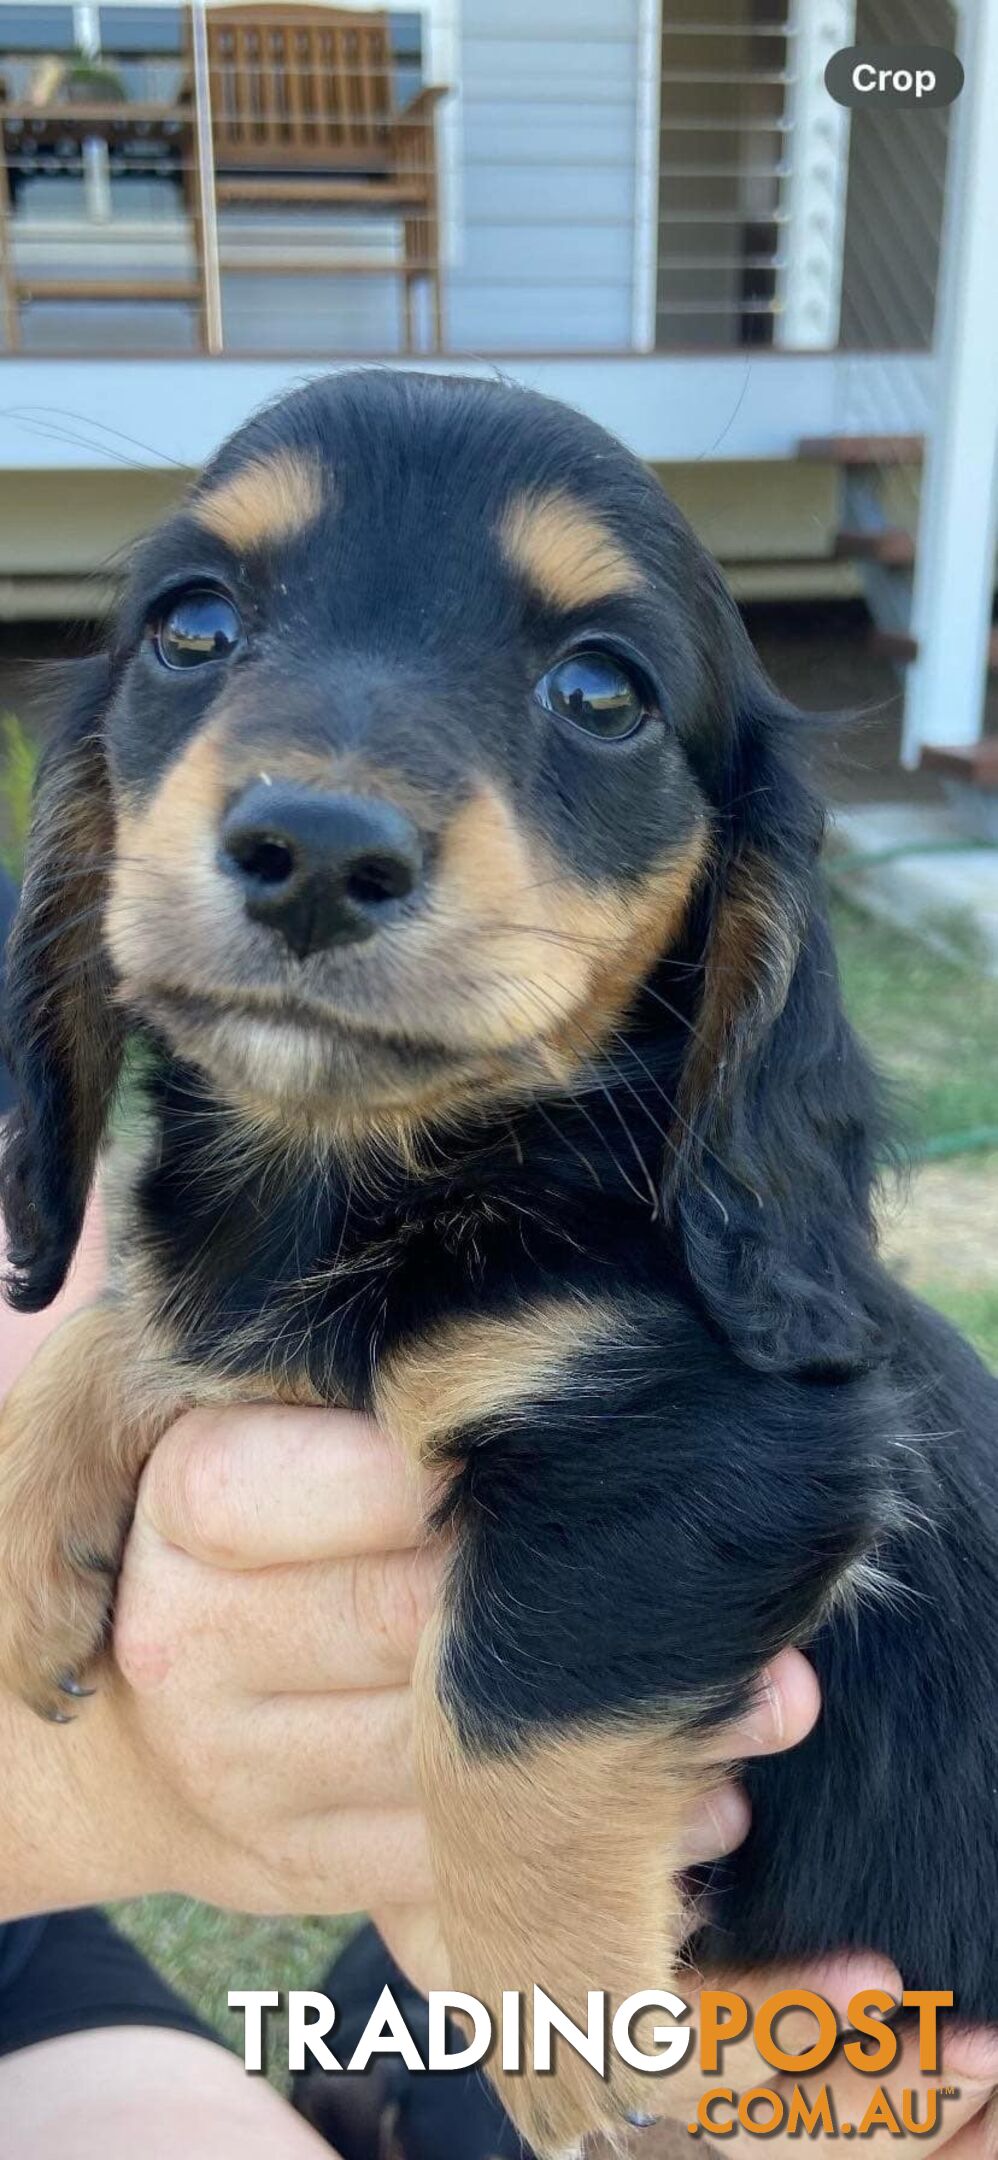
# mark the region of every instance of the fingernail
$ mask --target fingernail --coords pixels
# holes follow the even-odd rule
[[[684,1859],[693,1862],[706,1861],[717,1857],[723,1852],[725,1841],[717,1811],[711,1799],[705,1799],[702,1803],[703,1819],[692,1824],[684,1843]]]
[[[871,1954],[867,1956],[855,1955],[830,1961],[827,1965],[819,1962],[808,1969],[806,1983],[825,1999],[842,2019],[848,2019],[849,2006],[854,1996],[879,1989],[899,2001],[904,1988],[900,1974],[888,1959]]]
[[[654,2126],[661,2119],[653,2115],[634,2112],[628,2112],[625,2118],[630,2127],[637,2129],[646,2129]]]
[[[757,1745],[775,1750],[783,1736],[784,1720],[782,1700],[772,1681],[767,1668],[760,1676],[748,1716],[740,1721],[743,1736]]]
[[[998,2074],[998,2027],[990,2026],[966,2027],[955,2027],[944,2035],[942,2051],[945,2070],[973,2079],[986,2080]]]
[[[738,1788],[726,1787],[722,1793],[704,1795],[701,1804],[702,1814],[691,1824],[685,1843],[684,1856],[693,1862],[717,1859],[737,1848],[747,1834],[750,1817],[748,1805]]]

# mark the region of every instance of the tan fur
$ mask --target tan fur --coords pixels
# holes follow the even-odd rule
[[[106,924],[109,945],[124,989],[141,998],[143,987],[153,983],[165,989],[195,992],[200,1003],[228,1005],[232,998],[212,982],[219,948],[242,937],[242,906],[217,867],[218,834],[227,803],[262,776],[321,788],[382,795],[418,816],[426,804],[399,776],[370,769],[353,756],[322,756],[295,746],[232,739],[234,715],[224,708],[197,733],[168,767],[152,797],[137,806],[124,800],[118,808],[118,843]],[[273,1012],[276,1000],[248,983],[239,984],[239,997],[248,1009]]]
[[[289,1023],[283,1041],[272,1028],[253,1041],[253,1015],[283,1017],[281,990],[255,983],[239,895],[217,869],[217,834],[226,801],[258,775],[387,795],[432,829],[434,809],[399,775],[297,748],[247,744],[238,733],[238,716],[221,710],[171,765],[149,803],[121,806],[119,854],[107,917],[107,936],[125,998],[193,991],[202,1010],[218,1006],[218,1023],[158,1013],[184,1055],[203,1057],[225,1093],[253,1125],[293,1137],[296,1102],[302,1129],[333,1131],[338,1140],[410,1154],[417,1131],[530,1088],[570,1085],[624,1014],[644,974],[676,935],[707,853],[706,825],[698,825],[634,892],[576,880],[519,821],[499,789],[484,783],[451,817],[443,832],[428,907],[363,956],[369,987],[363,1020],[369,1031],[422,1033],[431,995],[434,1035],[455,1053],[456,1064],[391,1100],[366,1087],[350,1100],[322,1101],[323,1051]],[[233,991],[246,1018],[232,1016]]]
[[[75,1315],[45,1341],[0,1411],[0,1547],[5,1567],[0,1607],[0,1687],[23,1696],[48,1715],[67,1708],[58,1680],[86,1668],[102,1641],[116,1571],[142,1465],[166,1426],[183,1406],[183,1398],[157,1360],[159,1340],[143,1341],[142,1321],[131,1305],[108,1300]]]
[[[606,1989],[614,2005],[644,1987],[675,1985],[683,1918],[674,1876],[680,1863],[682,1822],[714,1777],[698,1765],[692,1745],[670,1738],[661,1721],[623,1721],[595,1730],[544,1737],[509,1754],[471,1754],[461,1743],[440,1700],[439,1675],[445,1624],[442,1620],[425,1638],[416,1674],[418,1760],[451,1982],[499,2012],[502,1990],[541,1986],[584,2027],[588,1989]],[[494,1413],[529,1418],[531,1400],[558,1387],[581,1352],[626,1339],[627,1323],[609,1302],[555,1298],[511,1316],[447,1321],[427,1339],[388,1358],[379,1373],[375,1409],[380,1422],[420,1463],[431,1463],[443,1442]],[[490,2071],[521,2133],[542,2156],[562,2152],[590,2130],[619,2128],[623,2110],[654,2111],[655,2081],[620,2065],[606,2088],[580,2059],[561,2049],[557,2076],[501,2076],[494,2058]]]
[[[585,1000],[552,1039],[551,1049],[564,1055],[571,1066],[585,1060],[623,1020],[656,961],[675,942],[709,855],[709,838],[706,826],[696,827],[687,845],[655,867],[645,882],[640,895],[632,901],[630,928],[614,950],[609,950],[595,972]]]
[[[546,604],[563,611],[576,610],[617,593],[639,591],[646,583],[645,573],[608,528],[588,507],[578,502],[565,490],[555,490],[544,496],[521,496],[506,509],[500,530],[501,545],[508,560]]]
[[[449,1961],[449,1983],[485,2002],[498,2018],[504,1988],[524,1993],[523,2062],[531,2061],[531,1989],[536,1983],[585,2029],[588,1990],[606,1991],[611,2013],[626,1997],[652,1986],[684,1991],[679,1970],[686,1917],[677,1883],[685,1823],[715,1776],[697,1764],[692,1747],[670,1738],[661,1721],[633,1719],[595,1729],[544,1736],[507,1754],[470,1754],[458,1738],[438,1694],[443,1637],[439,1624],[425,1635],[415,1674],[417,1761],[432,1849],[441,1926]],[[606,2084],[574,2051],[558,2046],[555,2074],[504,2074],[494,2054],[488,2072],[522,2135],[542,2157],[566,2152],[588,2132],[621,2130],[624,2112],[655,2113],[659,2081],[620,2062],[608,2047]]]
[[[269,457],[254,460],[192,499],[190,509],[196,521],[237,553],[247,553],[256,548],[294,536],[314,522],[322,510],[324,498],[323,478],[318,463],[286,448]]]
[[[514,1315],[449,1320],[420,1342],[388,1357],[379,1369],[375,1393],[375,1416],[416,1461],[429,1461],[440,1441],[496,1412],[508,1411],[557,1386],[573,1359],[600,1339],[620,1340],[624,1324],[612,1308],[595,1302],[552,1297],[549,1301]]]
[[[484,786],[452,820],[442,844],[434,905],[460,928],[469,979],[463,1002],[471,1001],[480,1046],[501,1048],[532,1037],[570,1054],[570,1064],[595,1049],[608,1026],[614,1025],[653,959],[675,937],[707,851],[706,828],[698,827],[687,842],[656,865],[640,889],[632,894],[613,884],[590,885],[569,875],[537,838],[523,830],[499,790]],[[432,915],[425,936],[434,933]]]
[[[706,959],[702,1008],[683,1080],[682,1103],[687,1114],[697,1111],[731,1061],[753,1047],[761,1028],[777,1019],[786,1001],[799,955],[801,928],[783,885],[777,882],[772,868],[758,854],[750,854],[731,867],[718,903]]]
[[[196,734],[177,759],[169,765],[155,794],[137,809],[126,801],[119,806],[117,855],[111,879],[105,929],[108,946],[125,993],[135,994],[152,981],[172,989],[196,991],[199,999],[211,996],[211,977],[192,939],[192,917],[209,926],[212,943],[218,940],[227,913],[238,924],[240,911],[226,892],[215,863],[217,834],[228,784],[219,725],[211,723]]]
[[[3,1594],[0,1598],[0,1689],[22,1696],[46,1715],[67,1708],[58,1679],[86,1671],[102,1645],[113,1585],[142,1467],[166,1428],[188,1408],[262,1401],[313,1407],[322,1401],[299,1363],[226,1375],[187,1364],[161,1314],[162,1287],[155,1269],[142,1254],[131,1254],[114,1293],[71,1318],[46,1339],[0,1409],[0,1553],[3,1557]],[[85,1564],[88,1555],[107,1563],[104,1569]]]
[[[118,812],[120,876],[124,890],[131,893],[141,889],[140,881],[148,861],[170,873],[189,856],[192,834],[203,828],[215,843],[215,826],[231,784],[226,770],[220,730],[216,722],[200,729],[167,768],[154,794],[137,809],[123,802]]]

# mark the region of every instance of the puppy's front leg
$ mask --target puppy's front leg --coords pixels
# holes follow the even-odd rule
[[[446,1703],[446,1641],[426,1640],[416,1681],[419,1770],[429,1821],[443,1931],[453,1983],[489,2006],[497,2023],[504,1990],[519,1995],[522,2068],[503,2073],[498,2043],[488,2069],[507,2110],[534,2151],[545,2156],[574,2152],[585,2135],[598,2129],[618,2137],[627,2115],[656,2114],[657,2077],[616,2057],[609,2041],[614,2012],[639,1991],[668,1988],[683,1995],[682,1944],[689,1927],[679,1885],[683,1827],[697,1800],[721,1774],[698,1765],[696,1747],[652,1715],[600,1720],[502,1745],[474,1739]],[[554,2041],[551,2073],[535,2069],[534,1988],[542,1989],[584,2032],[601,2034],[606,2063],[600,2075],[560,2037]],[[647,2028],[668,2021],[662,2008],[634,2018],[629,2036],[654,2057]],[[590,1990],[603,1999],[591,2021]]]
[[[125,1306],[110,1297],[68,1319],[46,1340],[0,1410],[0,1687],[20,1696],[49,1718],[63,1718],[83,1672],[102,1645],[114,1584],[141,1467],[153,1446],[181,1405],[180,1398],[153,1384],[143,1366],[135,1320]]]
[[[829,1388],[751,1373],[737,1365],[683,1307],[587,1302],[580,1297],[502,1318],[451,1323],[427,1343],[398,1355],[381,1376],[379,1417],[423,1460],[455,1464],[448,1508],[458,1534],[450,1593],[417,1675],[420,1767],[453,1982],[499,2012],[503,1991],[541,1988],[585,2030],[590,1990],[605,1995],[609,2013],[648,1988],[684,1992],[680,1960],[688,1923],[677,1886],[684,1816],[710,1783],[702,1735],[743,1707],[756,1674],[778,1648],[807,1634],[835,1578],[876,1533],[887,1405],[848,1383]],[[656,2078],[608,2050],[604,2077],[561,2042],[553,2072],[533,2068],[528,2016],[520,2074],[489,2068],[521,2132],[543,2156],[574,2148],[589,2131],[619,2132],[627,2112],[655,2113]]]

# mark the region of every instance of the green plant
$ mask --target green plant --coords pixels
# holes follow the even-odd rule
[[[64,78],[64,91],[69,103],[82,102],[113,103],[124,102],[128,96],[121,75],[111,66],[81,54],[70,60],[66,67]]]
[[[11,875],[20,878],[31,813],[32,798],[37,760],[37,752],[14,713],[0,713],[0,792],[5,810],[3,835],[0,839],[0,860]]]

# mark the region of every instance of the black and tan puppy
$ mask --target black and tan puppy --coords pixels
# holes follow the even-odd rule
[[[685,1924],[673,1876],[674,1824],[703,1784],[702,1733],[742,1705],[762,1664],[786,1643],[806,1643],[823,1679],[824,1717],[805,1747],[752,1769],[753,1834],[703,1907],[699,1954],[743,1962],[856,1943],[889,1951],[909,1985],[952,1987],[966,2016],[998,2018],[998,1505],[993,1384],[955,1334],[888,1280],[875,1257],[869,1205],[881,1125],[872,1074],[843,1017],[816,877],[822,818],[791,762],[797,723],[763,678],[720,577],[648,473],[592,424],[539,398],[484,382],[371,372],[318,381],[252,422],[224,448],[178,514],[138,552],[105,654],[80,667],[78,693],[45,760],[9,980],[9,1046],[21,1094],[2,1169],[17,1305],[32,1310],[56,1294],[73,1252],[130,1029],[139,1035],[150,1128],[108,1297],[53,1338],[9,1402],[0,1425],[0,1679],[51,1713],[98,1648],[138,1470],[166,1423],[189,1403],[264,1398],[368,1408],[415,1458],[444,1467],[455,1564],[417,1679],[420,1757],[454,1982],[489,2002],[536,1981],[579,2017],[590,1987],[620,1998],[674,1974]],[[548,2153],[648,2102],[649,2082],[622,2066],[605,2087],[567,2051],[556,2075],[507,2080],[506,2101],[533,2144]]]

